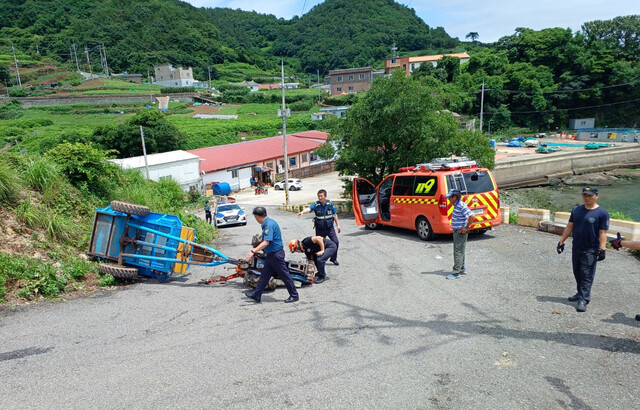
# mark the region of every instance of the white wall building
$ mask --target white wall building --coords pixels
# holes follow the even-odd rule
[[[154,66],[155,78],[154,84],[169,87],[179,87],[196,86],[197,81],[195,81],[193,77],[192,68],[190,67],[186,69],[181,67],[175,68],[170,64],[166,64],[164,65]]]
[[[199,174],[200,164],[200,159],[198,156],[185,151],[178,150],[162,153],[147,155],[147,163],[149,171],[149,179],[159,181],[161,178],[170,177],[175,180],[181,185],[183,189],[187,190],[192,186],[198,189],[201,187],[201,179]],[[146,172],[144,156],[140,156],[122,159],[114,159],[109,160],[123,169],[137,169],[146,177]]]

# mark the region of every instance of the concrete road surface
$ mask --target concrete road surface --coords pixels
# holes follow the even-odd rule
[[[391,409],[414,408],[443,409],[630,409],[639,407],[640,330],[633,316],[640,312],[640,263],[627,252],[608,252],[606,260],[598,265],[592,301],[586,313],[578,313],[566,297],[574,293],[570,244],[562,256],[555,253],[558,236],[508,224],[469,240],[467,258],[468,275],[458,280],[444,279],[452,265],[452,238],[443,235],[430,242],[421,242],[413,232],[396,229],[369,231],[355,225],[352,217],[343,215],[339,267],[328,265],[329,282],[300,289],[300,302],[284,305],[287,294],[283,287],[264,295],[260,305],[245,298],[241,279],[214,285],[198,285],[200,279],[230,273],[222,267],[192,270],[191,276],[162,283],[150,279],[85,298],[0,311],[0,407],[5,409],[62,408],[228,408]],[[231,257],[244,257],[259,226],[252,219],[246,227],[223,228],[216,247]],[[312,234],[310,219],[268,208],[271,216],[280,223],[285,240]]]

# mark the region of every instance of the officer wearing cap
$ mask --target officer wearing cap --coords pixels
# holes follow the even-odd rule
[[[317,236],[328,237],[336,244],[336,251],[330,260],[335,265],[339,265],[337,258],[337,249],[339,246],[339,241],[334,226],[334,222],[339,234],[341,231],[337,214],[337,209],[331,201],[326,199],[327,195],[327,191],[322,189],[317,192],[318,201],[317,201],[299,212],[298,217],[299,217],[306,213],[313,211],[315,214],[314,225]]]
[[[305,237],[301,242],[299,239],[294,239],[289,242],[289,248],[292,253],[299,252],[304,252],[308,260],[313,261],[317,269],[317,272],[314,279],[314,283],[319,284],[329,279],[326,275],[325,267],[326,261],[330,259],[335,253],[337,250],[337,246],[331,239],[318,236]]]
[[[245,261],[250,261],[254,254],[264,250],[266,256],[264,266],[261,272],[259,281],[256,289],[252,292],[245,292],[246,296],[260,304],[262,294],[274,273],[277,273],[280,279],[284,282],[285,286],[289,293],[289,298],[285,300],[285,303],[295,302],[299,300],[299,296],[289,272],[284,258],[285,254],[283,247],[281,232],[278,224],[272,219],[267,217],[267,210],[263,207],[259,206],[254,208],[252,213],[257,222],[261,224],[262,230],[262,242],[252,249],[246,256]]]
[[[598,194],[598,188],[588,186],[583,188],[582,193],[583,205],[576,206],[572,211],[568,222],[557,245],[558,255],[564,251],[564,242],[571,234],[572,238],[572,261],[573,273],[576,281],[577,293],[567,299],[576,303],[576,311],[585,312],[590,300],[590,294],[595,275],[597,262],[605,259],[605,252],[607,240],[607,231],[609,227],[609,213],[597,204]]]
[[[471,212],[467,205],[461,199],[462,195],[460,190],[455,189],[451,189],[446,196],[453,205],[451,221],[451,225],[453,232],[454,256],[454,264],[452,273],[447,276],[447,279],[455,279],[459,278],[466,273],[465,264],[465,254],[469,228],[474,219],[471,216]]]

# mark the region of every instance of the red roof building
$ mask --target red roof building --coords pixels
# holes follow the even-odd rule
[[[275,173],[281,173],[284,166],[283,136],[272,137],[226,145],[201,148],[187,151],[200,158],[200,172],[205,183],[220,182],[228,182],[234,188],[238,189],[250,186],[249,179],[252,175],[256,179],[263,182],[269,182],[274,181]],[[289,159],[289,169],[296,169],[308,166],[318,158],[312,152],[327,141],[328,133],[314,130],[287,135],[287,152]]]

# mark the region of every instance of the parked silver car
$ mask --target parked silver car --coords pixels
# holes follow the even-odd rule
[[[303,184],[301,180],[299,179],[288,179],[288,184],[289,190],[293,191],[300,190],[303,188]],[[274,189],[279,190],[284,190],[284,181],[281,181],[274,184]]]

